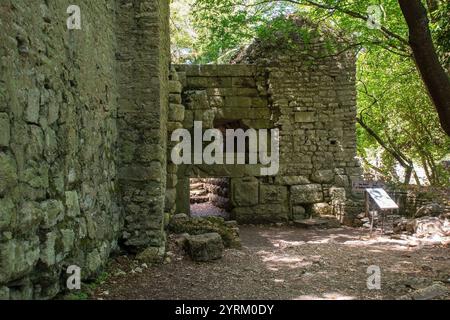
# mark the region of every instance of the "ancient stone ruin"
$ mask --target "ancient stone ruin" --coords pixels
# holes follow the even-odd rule
[[[58,0],[48,4],[38,1],[15,0],[0,4],[0,187],[0,299],[51,298],[65,288],[66,269],[73,265],[81,267],[83,280],[95,276],[113,252],[120,247],[132,252],[164,256],[167,226],[173,214],[190,213],[190,179],[203,179],[213,186],[220,178],[229,182],[227,193],[210,191],[217,204],[225,202],[232,219],[242,223],[280,223],[322,215],[333,215],[344,222],[360,212],[361,201],[352,197],[350,181],[361,173],[356,157],[355,115],[356,111],[355,58],[350,51],[334,54],[327,52],[327,40],[335,39],[333,34],[319,29],[310,47],[293,38],[298,47],[288,48],[260,40],[245,50],[229,65],[170,65],[169,40],[169,9],[167,0],[99,1],[78,0],[84,16],[82,30],[66,30],[66,6]],[[204,129],[279,129],[280,160],[278,173],[273,176],[261,175],[261,165],[176,165],[171,161],[172,133],[181,127],[192,131],[196,121],[202,121]]]

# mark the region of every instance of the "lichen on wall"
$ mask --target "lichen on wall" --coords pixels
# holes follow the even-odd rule
[[[115,66],[116,38],[115,34],[116,0],[93,1],[83,0],[78,1],[82,14],[82,30],[66,30],[68,1],[45,1],[4,0],[0,5],[0,160],[0,298],[12,299],[51,298],[64,288],[67,266],[74,265],[81,267],[83,279],[93,277],[115,248],[122,228],[122,220],[117,182],[117,127],[118,91]]]

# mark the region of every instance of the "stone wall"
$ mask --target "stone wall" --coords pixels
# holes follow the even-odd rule
[[[77,4],[81,10],[82,30],[66,30],[68,1],[44,1],[4,0],[0,5],[0,275],[0,299],[51,298],[65,287],[66,270],[69,265],[80,266],[82,279],[93,278],[119,244],[132,251],[153,247],[159,256],[165,251],[164,200],[166,188],[167,113],[169,101],[169,8],[167,0],[132,0],[126,1],[104,0],[78,0]]]
[[[3,0],[0,4],[0,251],[0,299],[40,299],[54,296],[64,284],[66,267],[76,265],[82,268],[82,277],[87,278],[95,274],[116,247],[122,226],[117,180],[117,156],[116,145],[118,134],[116,123],[118,89],[115,66],[116,39],[115,32],[116,10],[115,1],[77,1],[82,11],[82,30],[67,31],[66,25],[68,1],[48,1]]]
[[[160,255],[164,253],[165,240],[164,223],[164,205],[166,182],[167,117],[169,93],[169,65],[170,61],[169,42],[169,9],[167,0],[154,0],[150,1],[135,0],[131,1],[121,1],[117,29],[119,47],[118,54],[119,87],[120,96],[119,103],[120,166],[119,175],[125,217],[124,244],[131,250],[139,250],[149,247],[158,248]]]
[[[292,50],[256,41],[240,58],[244,64],[228,65],[176,65],[183,87],[183,102],[186,107],[184,127],[191,130],[195,121],[203,121],[204,129],[215,127],[267,129],[278,128],[280,132],[280,169],[277,175],[272,177],[261,177],[259,165],[188,165],[179,172],[179,181],[189,177],[231,177],[230,198],[233,208],[232,214],[240,223],[273,222],[305,218],[312,215],[340,213],[355,215],[361,210],[361,200],[352,198],[351,189],[351,179],[361,176],[361,170],[356,155],[355,118],[356,114],[355,57],[349,52],[326,55],[326,42],[319,37],[307,48]],[[180,188],[177,197],[181,203],[178,212],[186,209],[182,203],[187,202],[185,188]]]

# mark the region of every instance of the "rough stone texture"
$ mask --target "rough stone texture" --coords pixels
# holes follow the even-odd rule
[[[68,265],[76,264],[82,268],[82,277],[87,278],[93,275],[116,247],[122,223],[116,182],[117,154],[115,146],[118,137],[116,123],[118,105],[115,63],[116,39],[115,33],[116,1],[77,1],[83,10],[83,31],[68,31],[65,26],[67,2],[18,1],[2,1],[0,12],[0,171],[0,297],[5,298],[46,298],[54,296],[59,290],[60,276]],[[93,254],[99,258],[98,263],[89,263]]]
[[[169,9],[167,0],[133,0],[135,1],[120,1],[117,22],[118,51],[119,89],[120,95],[118,116],[120,159],[119,175],[125,219],[125,229],[123,233],[125,244],[133,250],[142,250],[148,247],[165,247],[164,216],[164,206],[166,183],[166,156],[168,111],[169,105],[169,91],[174,85],[169,79]]]
[[[95,276],[123,236],[128,247],[165,247],[164,208],[167,128],[169,45],[168,2],[164,0],[97,1],[81,0],[76,3],[81,8],[82,30],[66,30],[68,1],[44,1],[4,0],[0,7],[0,299],[37,299],[54,297],[62,288],[68,265],[81,266],[83,280]]]
[[[169,230],[177,234],[182,234],[186,233],[192,235],[198,235],[208,233],[219,233],[226,248],[240,248],[241,246],[239,236],[239,229],[235,226],[227,222],[226,223],[222,217],[208,217],[204,218],[196,217],[189,217],[184,214],[177,214],[172,217],[169,226]]]
[[[187,250],[190,256],[194,261],[205,262],[220,259],[223,255],[223,251],[224,247],[221,236],[217,233],[208,233],[206,234],[197,235],[191,236],[193,235],[188,236],[186,246],[187,246]]]

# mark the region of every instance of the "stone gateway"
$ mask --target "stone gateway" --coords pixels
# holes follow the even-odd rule
[[[189,213],[189,179],[194,178],[229,178],[230,214],[240,223],[271,223],[302,219],[325,211],[332,214],[340,213],[343,222],[359,212],[360,201],[352,197],[351,184],[361,173],[356,156],[355,117],[356,113],[355,58],[351,51],[328,55],[327,40],[338,42],[332,31],[321,29],[299,20],[298,27],[318,31],[308,47],[300,42],[294,49],[257,39],[229,65],[170,65],[169,0],[77,0],[82,13],[81,29],[67,30],[67,3],[58,1],[3,0],[0,9],[0,299],[50,299],[65,289],[69,266],[80,267],[83,280],[94,278],[108,260],[109,256],[120,247],[144,257],[146,261],[159,261],[165,254],[167,225],[176,213]],[[177,128],[193,132],[195,121],[202,121],[204,130],[217,129],[224,133],[227,129],[265,129],[279,132],[279,170],[275,176],[261,175],[262,164],[174,164],[169,155],[175,144],[170,138]],[[245,152],[248,158],[251,149],[246,145]]]

